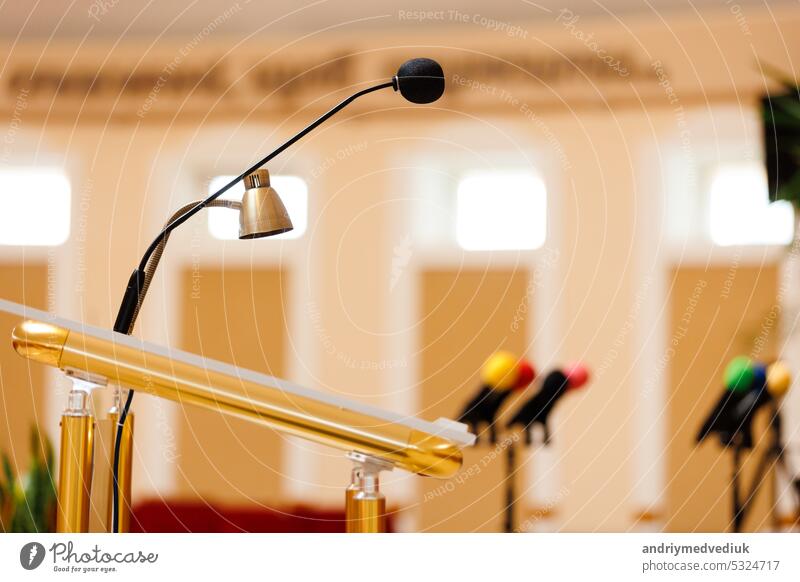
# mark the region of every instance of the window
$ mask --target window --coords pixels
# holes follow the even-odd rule
[[[714,173],[711,184],[709,205],[710,233],[712,241],[716,244],[725,246],[734,245],[770,245],[787,244],[792,241],[794,226],[794,213],[791,204],[785,201],[769,203],[766,174],[762,165],[758,163],[722,165]]]
[[[54,246],[63,244],[69,238],[71,215],[71,190],[69,181],[63,170],[56,168],[21,167],[0,170],[0,202],[2,209],[0,213],[0,245],[35,246]]]
[[[272,186],[278,193],[286,208],[294,227],[292,231],[271,237],[277,239],[296,239],[301,237],[307,228],[308,212],[308,191],[306,182],[297,176],[279,175],[270,175],[270,182]],[[218,208],[210,208],[208,212],[208,225],[210,234],[218,239],[229,240],[238,238],[239,222],[238,213],[228,209]],[[224,199],[241,200],[244,193],[244,185],[240,182],[220,197]],[[236,176],[214,176],[209,185],[209,194],[219,189]]]
[[[459,183],[457,191],[456,233],[459,245],[466,250],[524,250],[540,248],[544,243],[546,236],[546,189],[543,181],[536,175],[528,171],[486,171],[467,174]]]

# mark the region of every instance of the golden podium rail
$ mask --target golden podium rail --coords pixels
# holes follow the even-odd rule
[[[87,511],[92,480],[94,420],[86,405],[89,393],[110,383],[181,403],[194,405],[251,421],[296,436],[345,451],[354,464],[353,479],[346,492],[347,530],[353,532],[379,532],[385,529],[385,499],[379,489],[379,473],[396,467],[426,476],[445,478],[455,475],[462,463],[462,448],[472,445],[474,438],[464,425],[445,419],[430,422],[369,406],[331,394],[298,386],[283,380],[185,352],[143,342],[132,337],[54,317],[50,314],[0,299],[0,310],[26,318],[13,329],[12,338],[14,348],[22,357],[61,369],[76,382],[62,420],[61,463],[59,485],[59,532],[79,532],[88,530]],[[129,470],[120,476],[122,484],[130,483]],[[129,457],[131,453],[131,439],[127,438],[125,445]],[[129,490],[124,507],[129,510]]]
[[[294,386],[281,380],[183,352],[163,350],[118,334],[114,341],[74,331],[53,324],[30,320],[19,324],[13,331],[13,347],[22,356],[78,375],[84,373],[148,394],[221,412],[272,427],[278,430],[346,451],[356,451],[385,460],[400,468],[422,475],[444,478],[454,475],[462,464],[462,451],[456,442],[433,433],[443,431],[435,424],[413,419],[387,418],[385,414],[348,401]]]

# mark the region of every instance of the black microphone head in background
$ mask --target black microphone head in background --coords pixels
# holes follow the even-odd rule
[[[445,88],[445,81],[442,67],[434,60],[426,58],[416,58],[405,62],[401,65],[395,78],[396,89],[409,101],[419,104],[432,103],[441,97]]]

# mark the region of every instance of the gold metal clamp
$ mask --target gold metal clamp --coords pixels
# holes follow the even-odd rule
[[[386,533],[386,500],[380,489],[379,472],[384,471],[390,471],[394,468],[393,464],[378,458],[356,452],[351,452],[346,456],[353,461],[354,465],[351,475],[351,482],[346,491],[345,497],[346,529],[347,533]]]

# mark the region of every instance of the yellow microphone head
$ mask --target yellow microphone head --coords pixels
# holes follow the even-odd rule
[[[489,357],[484,364],[481,373],[482,382],[493,389],[500,390],[508,390],[515,386],[519,372],[518,366],[519,358],[515,355],[506,351],[500,351]]]
[[[767,373],[767,389],[771,396],[775,398],[781,398],[790,388],[792,380],[790,370],[783,361],[777,361],[768,366]]]

